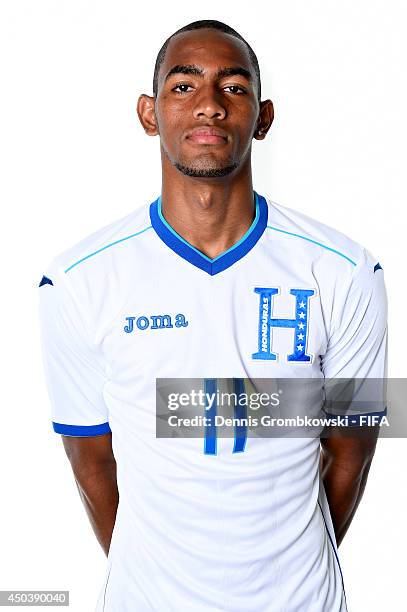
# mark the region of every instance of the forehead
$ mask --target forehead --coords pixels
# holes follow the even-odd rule
[[[170,42],[167,48],[164,60],[160,69],[159,80],[163,78],[173,65],[189,65],[193,64],[202,67],[205,71],[218,70],[219,67],[233,66],[237,65],[245,68],[251,72],[254,77],[254,72],[246,45],[238,39],[232,36],[213,29],[201,29],[197,30],[184,32],[175,36]]]

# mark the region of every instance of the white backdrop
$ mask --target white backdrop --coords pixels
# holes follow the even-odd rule
[[[254,187],[283,205],[295,208],[348,234],[376,254],[385,272],[390,308],[389,375],[406,377],[405,352],[406,336],[401,323],[407,297],[404,248],[406,220],[405,144],[407,140],[405,58],[407,54],[405,32],[407,13],[403,0],[338,1],[324,0],[269,1],[263,4],[206,1],[202,11],[187,0],[161,5],[122,0],[2,0],[0,7],[0,114],[1,220],[1,353],[2,389],[0,463],[0,589],[70,589],[72,612],[93,611],[106,562],[87,521],[60,438],[50,428],[48,399],[40,360],[36,288],[49,259],[87,235],[157,196],[160,189],[159,140],[146,137],[138,122],[135,107],[139,93],[151,93],[154,59],[165,38],[178,28],[196,19],[211,18],[224,21],[242,33],[257,53],[262,71],[263,97],[272,97],[277,117],[267,140],[254,143]],[[380,440],[364,498],[340,551],[350,612],[405,611],[406,487],[405,440]]]

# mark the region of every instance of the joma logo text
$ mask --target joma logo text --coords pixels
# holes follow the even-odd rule
[[[177,327],[188,327],[188,322],[184,314],[180,313],[172,317],[168,314],[162,315],[156,315],[133,317],[130,316],[125,318],[126,323],[123,328],[126,333],[131,333],[136,329],[141,330],[152,329],[161,329]]]

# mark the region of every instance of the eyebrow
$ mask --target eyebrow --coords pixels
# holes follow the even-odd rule
[[[240,66],[234,66],[228,67],[220,68],[216,74],[216,77],[219,79],[230,76],[238,75],[242,76],[248,80],[248,81],[252,81],[252,76],[249,70]],[[203,76],[204,71],[201,67],[194,65],[175,65],[170,69],[165,78],[166,82],[170,76],[174,74],[182,74],[199,76]]]

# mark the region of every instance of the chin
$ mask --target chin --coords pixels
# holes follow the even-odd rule
[[[222,177],[231,174],[239,165],[235,162],[230,162],[216,165],[202,164],[197,164],[185,162],[175,162],[175,166],[179,171],[188,176],[194,177],[205,178]]]

